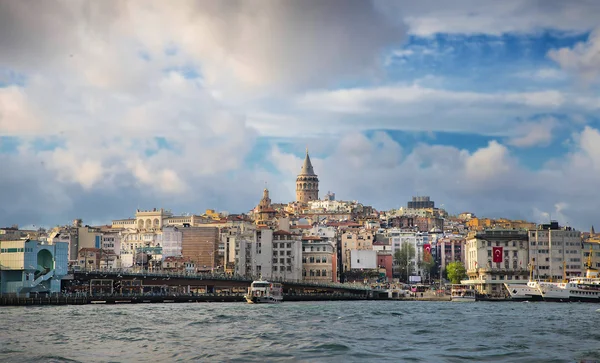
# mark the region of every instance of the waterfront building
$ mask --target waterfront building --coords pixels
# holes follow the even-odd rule
[[[182,257],[182,251],[183,245],[182,238],[182,233],[177,226],[167,226],[162,228],[162,232],[159,236],[158,242],[161,247],[162,245],[162,253],[163,259],[167,257]]]
[[[236,245],[235,254],[235,274],[255,278],[262,277],[266,279],[278,279],[292,281],[300,281],[302,278],[301,272],[302,268],[302,243],[298,236],[283,230],[274,231],[270,228],[261,228],[251,232],[253,238],[247,239],[248,231],[235,240]]]
[[[377,255],[377,264],[379,271],[379,278],[384,280],[391,281],[393,277],[393,257],[389,251],[376,251]]]
[[[437,251],[437,260],[440,264],[441,269],[444,270],[449,263],[458,261],[459,262],[465,262],[465,249],[466,241],[464,237],[460,235],[450,235],[438,239],[435,247]]]
[[[396,252],[401,249],[404,244],[409,244],[413,246],[415,252],[408,262],[412,275],[424,277],[424,272],[421,267],[423,260],[423,250],[428,245],[430,249],[431,246],[428,233],[424,232],[416,232],[409,230],[403,230],[395,228],[386,230],[386,237],[388,237],[390,241],[390,247],[392,256],[394,256]],[[395,267],[397,268],[397,264],[394,260]]]
[[[296,201],[303,204],[307,204],[310,201],[318,200],[319,186],[319,181],[318,177],[315,173],[309,156],[308,150],[307,148],[305,159],[302,167],[300,172],[297,177],[296,182]]]
[[[45,242],[26,240],[0,241],[0,294],[14,294],[29,297],[31,293],[59,293],[61,289],[61,279],[67,274],[68,264],[68,244],[63,242]]]
[[[528,232],[523,230],[487,229],[466,239],[465,266],[469,279],[462,282],[474,285],[479,292],[488,294],[492,296],[505,296],[504,283],[526,283],[530,277],[527,269],[529,256],[528,241]]]
[[[206,272],[213,271],[218,265],[218,247],[220,238],[219,235],[219,228],[208,225],[201,227],[185,226],[179,229],[182,234],[182,256],[188,258],[195,263],[198,270]]]
[[[538,225],[537,229],[529,231],[529,246],[531,262],[535,269],[535,273],[539,278],[559,280],[572,277],[581,276],[584,269],[582,260],[583,250],[581,232],[575,230],[570,227],[560,227],[557,221],[552,221],[548,224],[542,224]]]
[[[586,239],[583,244],[583,261],[585,265],[589,259],[591,263],[591,268],[600,269],[600,235],[596,234],[593,225],[590,233]],[[591,252],[591,258],[589,257]],[[589,266],[583,266],[586,268]]]
[[[302,277],[304,281],[323,282],[333,282],[337,280],[337,257],[334,242],[317,236],[304,236],[302,239]]]

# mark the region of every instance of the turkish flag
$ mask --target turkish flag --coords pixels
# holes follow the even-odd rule
[[[496,263],[501,263],[503,259],[503,247],[492,247],[493,253],[493,262]]]
[[[424,244],[423,247],[424,247],[424,251],[429,252],[427,253],[431,253],[431,245],[429,244]]]

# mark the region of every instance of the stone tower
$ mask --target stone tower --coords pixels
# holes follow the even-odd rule
[[[318,177],[315,173],[312,165],[310,159],[307,148],[305,159],[301,170],[296,180],[296,202],[306,203],[310,201],[318,200],[319,186],[319,182]]]

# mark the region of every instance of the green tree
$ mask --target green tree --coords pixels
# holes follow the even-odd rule
[[[446,267],[446,270],[448,278],[453,284],[459,284],[461,280],[466,278],[467,276],[465,267],[463,263],[458,261],[457,261],[449,263]]]
[[[415,247],[408,243],[404,243],[394,254],[394,259],[399,270],[401,278],[407,283],[409,282],[409,277],[412,270],[412,266],[411,259],[413,259],[415,255]]]

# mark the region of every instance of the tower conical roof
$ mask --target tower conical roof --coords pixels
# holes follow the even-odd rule
[[[300,175],[307,175],[314,176],[316,175],[313,168],[308,152],[307,148],[305,159],[301,170]]]

